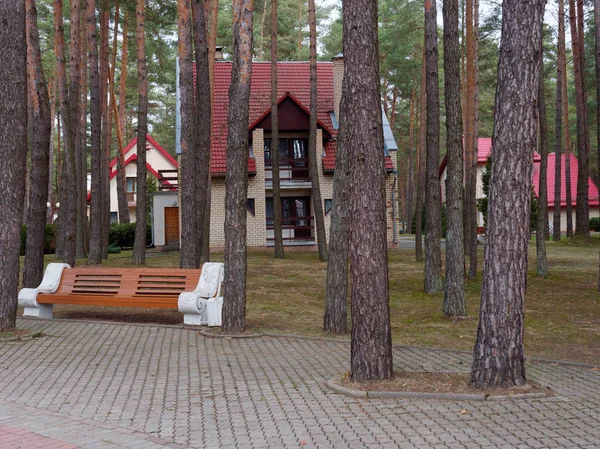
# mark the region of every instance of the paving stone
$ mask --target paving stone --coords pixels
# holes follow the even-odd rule
[[[24,430],[49,439],[65,434],[65,444],[82,447],[164,448],[168,446],[198,448],[288,448],[292,447],[349,448],[420,447],[424,448],[545,447],[600,447],[600,373],[579,367],[528,362],[528,376],[551,387],[559,396],[533,400],[472,403],[461,401],[353,399],[324,389],[324,381],[349,369],[349,345],[345,342],[296,338],[212,339],[203,337],[194,330],[179,327],[20,319],[19,326],[42,332],[46,337],[16,344],[0,343],[0,425],[17,425]],[[393,349],[396,369],[415,370],[468,371],[471,354],[403,347]],[[458,414],[463,409],[470,411],[468,415]]]

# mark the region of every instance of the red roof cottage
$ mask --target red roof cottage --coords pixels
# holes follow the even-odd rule
[[[492,138],[478,138],[477,198],[483,198],[483,187],[481,177],[488,158],[492,152]],[[556,157],[556,153],[550,153],[548,157],[547,179],[548,221],[552,229],[553,222],[555,167]],[[572,217],[574,228],[576,223],[575,212],[577,187],[578,165],[577,158],[572,153],[570,156],[570,177],[572,201]],[[566,232],[566,187],[565,155],[562,153],[561,174],[561,231]],[[588,191],[590,211],[590,217],[599,217],[599,195],[597,186],[590,177],[588,183],[589,186]],[[534,152],[533,169],[533,186],[535,195],[539,197],[539,184],[541,157],[537,152]],[[446,158],[444,158],[440,167],[440,177],[442,192],[442,202],[445,202]],[[483,227],[483,217],[479,214],[479,225]]]
[[[279,144],[281,188],[284,235],[284,244],[291,245],[316,244],[316,238],[308,166],[308,148],[310,96],[310,64],[306,62],[279,62],[278,67],[279,127]],[[271,82],[271,62],[253,62],[249,111],[248,188],[248,246],[266,246],[273,243],[273,212],[271,154],[272,149],[270,108]],[[343,71],[343,58],[339,57],[332,62],[319,62],[317,66],[318,116],[317,147],[318,167],[326,220],[326,228],[328,232],[333,189],[333,173],[335,168],[337,121]],[[214,105],[213,109],[211,163],[212,182],[211,191],[211,246],[224,246],[224,211],[226,159],[225,155],[228,127],[227,121],[229,102],[228,94],[231,78],[232,62],[216,61],[215,69]],[[391,199],[396,166],[395,145],[387,121],[384,116],[384,131],[386,139],[386,148],[382,148],[387,176],[386,186],[388,206],[388,240],[393,240],[393,225],[395,214]],[[155,233],[154,238],[157,245],[166,244],[160,222],[165,220],[163,207],[155,195],[154,211]],[[163,196],[171,195],[171,204],[174,199],[172,194],[164,192]]]

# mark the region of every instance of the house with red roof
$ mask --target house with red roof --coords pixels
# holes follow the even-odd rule
[[[175,158],[168,153],[153,137],[147,134],[146,159],[147,174],[157,179],[159,190],[177,191],[177,176],[178,164]],[[127,195],[130,221],[135,223],[136,215],[137,189],[137,136],[124,148],[124,157]],[[110,193],[110,219],[111,223],[120,222],[118,207],[117,188],[117,157],[110,162],[110,179],[109,183]],[[87,198],[89,203],[91,197],[91,192],[88,191]]]
[[[283,215],[284,245],[313,245],[317,242],[314,221],[314,208],[311,192],[311,182],[308,169],[309,163],[308,147],[310,107],[310,62],[278,62],[279,154],[280,158],[281,202]],[[271,62],[254,62],[252,67],[251,90],[249,103],[248,193],[247,200],[247,245],[252,246],[267,246],[273,244],[273,208],[271,156],[273,149],[271,138]],[[339,109],[344,58],[340,55],[331,62],[318,62],[317,67],[318,124],[317,137],[318,170],[328,236],[333,194],[333,178],[336,158]],[[232,62],[216,61],[211,146],[211,246],[224,246],[226,147],[228,128],[229,87],[231,80]],[[396,167],[396,145],[384,114],[386,145],[381,150],[387,176],[386,189],[388,205],[388,239],[392,241],[396,214],[392,199],[392,191],[398,188],[394,182]],[[154,241],[157,246],[167,243],[159,228],[155,227]],[[162,207],[154,201],[154,216],[163,214]]]
[[[482,176],[487,160],[492,153],[492,138],[478,138],[477,182],[476,195],[477,199],[484,197],[483,190]],[[553,224],[554,208],[556,157],[555,153],[548,154],[547,181],[548,220],[551,230]],[[566,187],[567,183],[566,158],[562,153],[561,158],[561,231],[566,233],[567,209],[567,202]],[[570,168],[569,172],[570,176],[572,212],[573,227],[575,228],[576,220],[575,214],[578,170],[578,161],[574,154],[569,154]],[[588,183],[588,192],[590,212],[590,217],[599,217],[599,197],[598,188],[590,177]],[[533,186],[535,196],[539,198],[539,186],[541,159],[540,154],[534,151],[533,168]],[[442,203],[446,200],[446,184],[447,160],[445,156],[440,166],[440,178],[442,194]],[[483,216],[478,214],[478,225],[483,227]]]

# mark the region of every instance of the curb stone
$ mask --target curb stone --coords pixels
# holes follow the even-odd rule
[[[233,339],[247,339],[260,338],[266,336],[267,334],[260,333],[254,334],[218,334],[205,329],[206,330],[200,330],[199,333],[201,335],[208,338]]]
[[[350,397],[363,399],[367,398],[372,399],[429,399],[459,401],[499,401],[522,400],[550,397],[552,392],[547,386],[547,392],[526,393],[510,395],[501,395],[493,396],[488,394],[468,393],[445,393],[423,392],[378,391],[366,391],[349,389],[338,384],[339,376],[336,376],[326,381],[325,385],[331,390],[337,393]]]

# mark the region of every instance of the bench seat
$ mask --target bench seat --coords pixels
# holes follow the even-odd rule
[[[23,316],[35,316],[41,318],[52,318],[53,304],[177,309],[184,313],[184,324],[201,324],[220,325],[220,313],[223,299],[219,297],[223,275],[223,263],[205,263],[202,269],[148,268],[110,268],[96,267],[70,268],[67,264],[53,263],[48,265],[42,282],[38,288],[24,288],[19,293],[19,304],[25,308]],[[208,318],[207,308],[211,309],[211,319]]]

